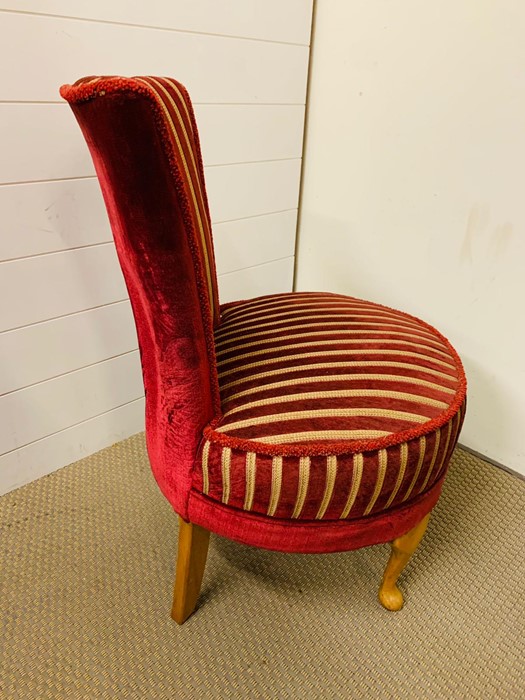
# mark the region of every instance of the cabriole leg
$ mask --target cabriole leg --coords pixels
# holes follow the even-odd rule
[[[419,544],[426,530],[430,517],[430,512],[412,529],[402,536],[394,540],[391,545],[391,554],[383,576],[382,583],[379,592],[379,599],[382,605],[387,609],[393,611],[400,610],[403,606],[404,602],[403,595],[397,585],[398,578],[401,573]]]

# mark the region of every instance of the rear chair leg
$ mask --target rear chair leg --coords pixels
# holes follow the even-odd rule
[[[185,521],[179,517],[179,529],[178,552],[173,602],[171,617],[181,626],[193,612],[200,592],[207,556],[210,535],[209,531],[199,526]]]
[[[419,544],[426,530],[430,517],[430,512],[412,529],[402,536],[395,539],[391,545],[391,554],[385,570],[379,592],[379,599],[382,605],[387,609],[393,611],[400,610],[403,606],[404,602],[403,595],[397,585],[398,578],[401,573]]]

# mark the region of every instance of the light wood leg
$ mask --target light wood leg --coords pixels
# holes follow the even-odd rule
[[[393,611],[400,610],[403,606],[404,602],[403,595],[397,585],[398,578],[401,573],[419,544],[426,530],[430,517],[430,512],[411,530],[404,535],[394,540],[391,545],[391,554],[383,576],[382,583],[379,592],[379,599],[382,605],[387,609]]]
[[[200,591],[207,557],[210,534],[208,530],[188,522],[179,517],[179,529],[178,552],[173,602],[171,616],[178,624],[182,625],[194,611]]]

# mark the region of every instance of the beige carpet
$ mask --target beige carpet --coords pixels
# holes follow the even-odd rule
[[[458,450],[443,494],[424,540],[402,578],[407,603],[401,613],[386,613],[376,601],[376,591],[388,553],[388,545],[337,555],[286,555],[257,550],[217,538],[212,539],[200,610],[180,629],[169,617],[176,544],[176,518],[152,480],[141,436],[136,436],[38,481],[0,499],[1,573],[0,697],[10,700],[97,699],[275,698],[279,700],[321,698],[516,699],[525,697],[524,657],[524,564],[525,482]]]

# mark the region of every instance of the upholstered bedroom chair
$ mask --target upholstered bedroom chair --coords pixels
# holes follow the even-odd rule
[[[87,141],[99,178],[136,321],[146,396],[146,439],[151,466],[159,486],[180,517],[178,558],[172,617],[182,624],[195,609],[204,571],[210,531],[248,545],[286,552],[319,553],[349,550],[392,541],[392,550],[379,591],[380,603],[389,610],[400,610],[404,601],[396,581],[424,534],[430,513],[438,499],[465,412],[466,381],[459,357],[444,336],[418,318],[375,303],[332,293],[284,293],[219,305],[210,221],[197,128],[189,96],[182,84],[165,77],[87,77],[61,88],[61,95],[69,102]]]

